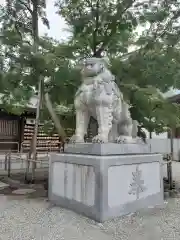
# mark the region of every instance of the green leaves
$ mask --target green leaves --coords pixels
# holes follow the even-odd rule
[[[85,54],[89,53],[95,56],[101,56],[104,51],[115,52],[115,47],[122,46],[117,43],[121,41],[118,39],[123,37],[123,33],[125,33],[127,39],[128,39],[133,29],[137,26],[137,22],[133,15],[129,9],[132,5],[134,1],[82,1],[80,0],[75,2],[73,1],[63,2],[65,1],[57,1],[57,5],[59,9],[60,14],[64,17],[66,21],[71,27],[73,35],[73,41],[79,43],[79,50]]]
[[[44,92],[48,91],[55,108],[62,105],[71,106],[77,88],[80,84],[81,79],[80,72],[75,66],[79,59],[89,56],[108,56],[111,62],[111,70],[116,77],[116,81],[124,95],[125,99],[132,105],[131,111],[133,118],[138,120],[143,126],[150,130],[163,131],[164,125],[170,126],[179,124],[179,107],[163,98],[162,94],[172,87],[180,88],[180,50],[179,44],[180,36],[179,15],[180,3],[176,0],[147,1],[129,0],[102,1],[92,0],[68,0],[70,1],[57,0],[56,6],[60,15],[64,18],[73,35],[64,44],[47,37],[43,37],[38,40],[38,53],[34,54],[34,50],[32,42],[33,38],[32,13],[32,4],[28,5],[26,0],[14,1],[7,1],[8,5],[4,8],[0,9],[0,20],[3,26],[1,30],[2,34],[1,38],[3,45],[1,53],[1,72],[0,77],[1,87],[0,91],[7,96],[11,93],[15,99],[21,102],[20,96],[23,96],[22,101],[24,104],[37,88],[38,84],[37,79],[40,75],[44,77],[45,81],[43,86]],[[45,10],[45,0],[39,1],[38,10],[39,17],[48,28],[49,23],[46,17]],[[42,118],[47,119],[47,125],[51,122],[45,113]],[[73,114],[71,111],[67,114]]]
[[[131,111],[133,118],[138,120],[142,125],[142,126],[151,131],[158,131],[156,132],[164,131],[164,126],[168,126],[179,125],[180,121],[179,115],[180,107],[171,103],[170,103],[163,97],[162,93],[167,91],[173,86],[179,87],[177,80],[179,77],[180,66],[179,61],[179,54],[174,48],[164,49],[166,50],[160,49],[155,48],[150,51],[143,52],[137,51],[131,54],[126,60],[122,60],[120,57],[112,58],[112,72],[116,75],[118,84],[120,88],[123,92],[126,100],[130,102],[132,106]]]

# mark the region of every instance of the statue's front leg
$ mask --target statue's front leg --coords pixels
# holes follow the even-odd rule
[[[119,126],[119,132],[120,134],[119,137],[115,140],[119,143],[133,143],[134,141],[132,137],[132,124],[127,122],[122,122],[124,123],[120,123]]]
[[[109,107],[101,106],[97,106],[96,109],[96,113],[98,124],[98,135],[93,138],[93,142],[97,142],[104,143],[108,142],[109,133],[112,126],[112,115],[110,110]]]
[[[112,100],[113,95],[112,94],[108,94],[104,91],[101,91],[101,93],[95,97],[95,103],[96,115],[98,123],[98,135],[93,138],[93,141],[96,142],[108,142],[109,138],[109,133],[112,127],[112,118],[113,120],[112,111]]]
[[[132,137],[132,129],[133,131],[132,127],[133,127],[132,123],[132,119],[129,112],[128,111],[124,112],[126,111],[122,112],[122,118],[120,122],[119,123],[119,127],[118,125],[119,131],[119,137],[117,138],[117,142],[120,143],[134,143],[135,141]]]
[[[88,125],[89,121],[89,114],[87,110],[83,109],[77,109],[76,112],[76,125],[75,138],[75,142],[84,142],[84,137],[87,132]]]
[[[76,118],[76,128],[75,133],[71,138],[71,142],[84,142],[84,137],[87,132],[88,125],[90,116],[88,111],[87,106],[84,105],[81,98],[81,95],[78,95],[75,100]]]

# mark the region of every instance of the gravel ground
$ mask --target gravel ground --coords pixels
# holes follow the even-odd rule
[[[151,209],[127,216],[103,223],[104,224],[96,223],[89,219],[64,209],[57,207],[51,207],[48,202],[43,199],[18,199],[18,196],[15,201],[11,196],[2,196],[0,198],[0,239],[5,240],[49,240],[57,240],[61,239],[68,240],[72,239],[75,240],[101,240],[99,239],[108,240],[122,240],[168,240],[173,239],[180,240],[180,199],[169,199],[168,204],[165,204],[165,209]]]
[[[149,209],[145,211],[138,212],[138,213],[115,219],[101,224],[72,212],[61,208],[51,206],[44,198],[30,199],[23,196],[8,196],[0,195],[0,240],[72,240],[101,240],[99,239],[108,240],[164,240],[180,240],[180,198],[170,198],[166,204],[164,209]],[[173,178],[180,184],[180,163],[173,163]]]

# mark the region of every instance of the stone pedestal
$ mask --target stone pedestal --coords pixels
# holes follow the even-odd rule
[[[108,219],[134,212],[142,208],[145,208],[159,206],[163,206],[163,180],[161,164],[162,158],[161,154],[149,154],[140,148],[141,152],[134,146],[133,153],[129,152],[127,145],[125,149],[122,144],[115,144],[116,146],[109,148],[109,144],[88,144],[85,151],[84,144],[75,144],[74,149],[71,145],[65,149],[66,153],[55,154],[51,154],[49,172],[49,200],[53,203],[85,215],[97,221],[102,222]],[[109,155],[102,154],[108,149]],[[116,153],[114,156],[111,152],[115,151],[116,148]],[[82,154],[79,153],[79,149],[82,149]]]
[[[149,145],[147,144],[133,144],[135,143],[130,144],[126,144],[108,143],[99,144],[95,143],[83,143],[79,144],[69,144],[65,146],[65,153],[80,154],[84,154],[89,155],[87,154],[94,155],[107,156],[120,155],[127,154],[125,155],[134,154],[142,154],[149,153],[150,149]]]

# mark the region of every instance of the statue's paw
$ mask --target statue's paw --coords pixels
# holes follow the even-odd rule
[[[101,143],[108,142],[108,140],[106,141],[102,136],[98,135],[94,137],[93,136],[92,142],[95,143]]]
[[[83,143],[84,141],[84,137],[77,135],[74,134],[70,139],[70,141],[68,142],[73,143]]]
[[[130,136],[119,136],[116,140],[117,143],[121,144],[134,143],[135,143],[135,140]]]
[[[124,138],[120,136],[121,137],[116,138],[116,142],[120,144],[126,143],[126,138]]]

